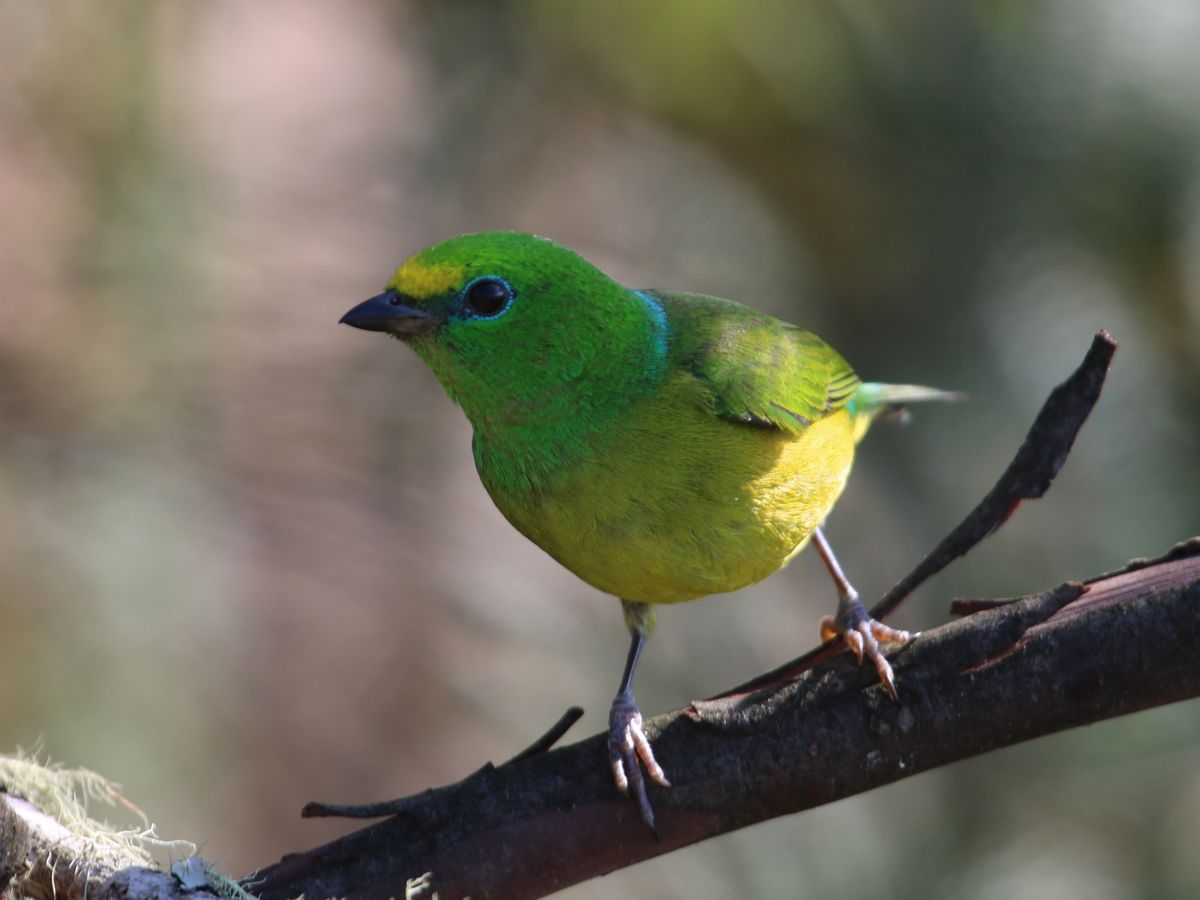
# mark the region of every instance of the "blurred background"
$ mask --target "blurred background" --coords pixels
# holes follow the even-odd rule
[[[348,829],[297,818],[305,800],[364,801],[414,792],[511,756],[573,703],[588,709],[576,737],[601,730],[627,645],[619,608],[523,540],[492,507],[473,470],[467,424],[417,358],[398,345],[335,325],[346,308],[379,290],[404,256],[451,234],[500,227],[540,232],[570,245],[625,283],[727,295],[814,329],[841,350],[864,377],[969,390],[969,404],[918,411],[911,425],[874,430],[827,532],[860,590],[877,597],[991,487],[1048,391],[1076,365],[1099,327],[1121,343],[1107,391],[1052,492],[909,601],[897,622],[925,628],[944,620],[952,596],[1015,596],[1161,552],[1200,530],[1200,10],[1192,0],[889,4],[884,0],[606,2],[102,3],[0,1],[0,614],[0,749],[31,745],[117,780],[168,837],[186,837],[235,875]],[[1194,897],[1200,894],[1200,717],[1194,702],[1039,740],[708,843],[565,892],[565,897]],[[712,693],[808,649],[834,596],[818,562],[807,555],[755,588],[666,610],[639,674],[638,697],[648,714]]]

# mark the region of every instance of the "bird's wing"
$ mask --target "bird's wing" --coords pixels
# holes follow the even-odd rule
[[[673,364],[691,371],[710,390],[713,412],[726,419],[763,427],[772,427],[794,433],[849,403],[861,382],[846,361],[818,336],[732,301],[692,294],[647,292],[662,304],[671,330],[671,354]]]

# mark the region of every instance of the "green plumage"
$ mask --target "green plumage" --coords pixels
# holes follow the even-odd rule
[[[419,354],[472,422],[475,465],[488,492],[507,520],[556,559],[596,588],[620,598],[633,639],[626,669],[610,715],[610,758],[618,788],[633,784],[645,822],[655,827],[640,769],[664,787],[668,784],[643,733],[631,686],[638,655],[653,624],[653,606],[734,590],[772,574],[803,548],[840,496],[851,467],[856,444],[879,413],[907,402],[950,398],[954,395],[921,387],[862,383],[841,355],[813,334],[731,301],[696,294],[626,289],[566,248],[535,236],[503,232],[461,236],[427,249],[402,264],[383,293],[346,313],[344,323],[399,336]],[[840,587],[838,615],[822,626],[870,657],[893,694],[891,672],[875,640],[908,638],[869,619],[821,539],[818,544]]]
[[[863,385],[843,357],[815,335],[732,301],[694,294],[626,289],[564,247],[531,235],[491,233],[453,238],[407,260],[389,284],[390,295],[412,314],[397,333],[426,361],[474,426],[474,456],[481,479],[500,510],[514,525],[571,570],[600,589],[637,603],[673,602],[738,588],[769,575],[794,555],[837,500],[849,472],[855,443],[877,412],[890,403],[941,396],[927,389]],[[487,293],[486,309],[474,306]]]
[[[647,291],[669,310],[677,364],[686,366],[711,390],[713,411],[721,418],[757,425],[771,425],[795,435],[820,418],[846,405],[861,382],[844,359],[816,335],[737,303],[719,298],[678,292]]]

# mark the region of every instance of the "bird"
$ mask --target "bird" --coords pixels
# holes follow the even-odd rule
[[[655,607],[737,590],[772,575],[812,542],[833,578],[839,596],[836,611],[819,622],[822,640],[841,636],[860,661],[870,659],[886,689],[896,697],[893,673],[879,645],[914,637],[872,619],[832,553],[821,526],[846,485],[856,446],[875,419],[910,402],[957,399],[958,394],[926,387],[863,382],[839,353],[813,333],[731,300],[687,292],[626,288],[567,247],[540,236],[510,230],[455,236],[412,255],[397,268],[384,291],[346,311],[340,323],[398,338],[422,359],[473,426],[472,452],[481,482],[499,510],[515,528],[584,581],[619,600],[631,641],[609,716],[608,757],[617,790],[633,795],[642,819],[658,834],[645,780],[671,787],[647,737],[632,687],[638,661],[655,624]]]

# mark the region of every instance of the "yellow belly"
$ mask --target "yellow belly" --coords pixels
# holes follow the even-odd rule
[[[592,456],[567,469],[536,499],[511,494],[484,480],[497,506],[518,529],[589,584],[627,600],[646,603],[672,603],[736,589],[765,578],[790,560],[824,519],[842,491],[852,463],[854,448],[852,421],[845,409],[819,420],[797,435],[734,423],[716,417],[697,402],[691,387],[683,381],[669,386],[594,444]]]

